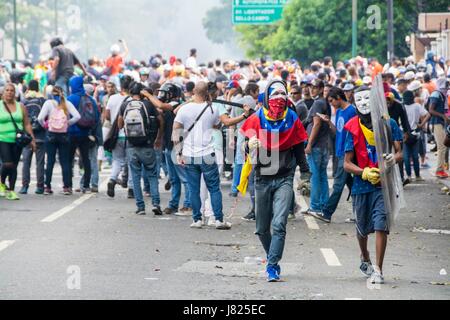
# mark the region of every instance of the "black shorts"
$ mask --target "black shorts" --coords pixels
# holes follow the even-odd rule
[[[1,142],[0,140],[0,158],[3,163],[13,163],[17,165],[19,163],[22,151],[22,148],[20,147],[15,143],[11,143]]]

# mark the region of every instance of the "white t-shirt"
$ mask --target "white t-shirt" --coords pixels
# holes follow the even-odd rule
[[[185,105],[179,110],[175,119],[175,122],[183,125],[185,135],[183,147],[183,156],[188,157],[202,157],[210,155],[214,153],[214,138],[213,140],[214,127],[220,125],[219,112],[217,106],[212,106],[206,110],[200,119],[188,135],[187,131],[192,125],[207,105],[207,102],[199,104],[197,103],[189,103]]]
[[[417,129],[417,127],[420,122],[420,118],[427,115],[428,113],[425,108],[421,105],[417,103],[415,103],[411,105],[406,105],[405,107],[409,122],[410,126],[413,131]]]
[[[107,104],[106,109],[110,111],[111,119],[111,123],[113,123],[116,119],[119,113],[121,107],[124,101],[127,96],[123,96],[122,94],[115,94],[110,97]],[[120,138],[121,137],[125,137],[125,134],[124,129],[121,129],[119,133]]]
[[[187,58],[186,62],[185,64],[186,68],[197,69],[197,63],[196,58],[191,56],[192,57]]]

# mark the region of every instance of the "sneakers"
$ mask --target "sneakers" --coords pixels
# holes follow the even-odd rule
[[[137,215],[143,216],[146,215],[145,209],[139,209],[134,213]]]
[[[44,193],[44,188],[42,187],[37,187],[35,191],[35,194],[38,195],[43,195]]]
[[[312,211],[311,210],[310,215],[313,217],[326,223],[331,223],[331,218],[326,217],[324,214],[325,213]]]
[[[63,188],[63,195],[68,196],[70,196],[72,194],[69,188]]]
[[[376,265],[372,274],[370,277],[370,283],[375,285],[379,285],[384,284],[384,277],[382,273],[378,267]]]
[[[176,213],[178,211],[176,210],[171,208],[167,208],[162,212],[166,215],[172,215]]]
[[[443,170],[436,172],[436,177],[441,179],[445,179],[449,177],[449,175]]]
[[[415,182],[423,182],[426,180],[424,179],[420,176],[415,178]]]
[[[51,188],[46,187],[45,189],[44,187],[44,195],[48,196],[49,195],[53,195],[53,192]]]
[[[23,195],[27,195],[28,193],[28,191],[29,187],[27,186],[23,186],[19,192],[19,194]]]
[[[266,271],[267,277],[267,282],[272,283],[278,282],[280,281],[280,277],[277,268],[273,266],[268,266]]]
[[[91,192],[95,194],[98,194],[99,192],[99,191],[98,187],[93,187],[92,189],[91,187]]]
[[[241,218],[241,219],[245,221],[252,222],[256,221],[256,217],[255,212],[251,211],[253,212],[251,212],[245,216]]]
[[[403,181],[403,185],[404,187],[410,184],[411,182],[412,181],[408,178]]]
[[[82,191],[83,194],[91,194],[92,192],[90,188],[83,188]]]
[[[165,185],[165,189],[166,191],[170,191],[172,186],[170,181],[168,180],[166,184]]]
[[[192,209],[185,207],[184,207],[178,211],[179,212],[175,213],[176,216],[180,216],[183,217],[190,216],[188,217],[192,216]]]
[[[363,258],[361,261],[360,270],[363,275],[368,278],[370,278],[374,272],[374,269],[370,260],[368,261],[363,261]]]
[[[116,197],[115,196],[115,188],[116,182],[114,180],[110,180],[108,183],[107,188],[107,195],[112,198]]]
[[[158,206],[154,206],[152,210],[152,212],[153,212],[155,216],[162,216],[163,214],[163,213],[160,207]]]
[[[345,223],[354,224],[356,223],[356,219],[352,218],[349,218],[345,220]]]
[[[190,226],[190,228],[197,229],[201,229],[203,226],[203,221],[201,220],[196,221],[198,222],[193,222]]]
[[[237,198],[238,197],[238,193],[231,192],[229,195],[231,198]]]
[[[429,169],[432,167],[427,163],[425,163],[421,165],[421,168],[424,169]]]
[[[288,220],[295,220],[296,218],[296,217],[295,213],[290,213],[288,216]]]
[[[0,197],[5,197],[6,195],[6,185],[5,185],[1,183],[0,184]]]
[[[208,219],[208,224],[206,224],[210,227],[215,227],[216,223],[216,220],[214,216],[210,216]]]
[[[6,200],[14,201],[19,200],[20,200],[20,199],[17,194],[13,191],[10,191],[6,193]]]
[[[134,190],[132,189],[128,189],[128,199],[133,199],[135,198],[134,194]]]
[[[215,225],[217,230],[230,230],[232,226],[231,223],[226,222],[216,221],[216,225]]]

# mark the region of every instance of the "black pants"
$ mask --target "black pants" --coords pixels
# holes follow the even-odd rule
[[[70,159],[71,169],[69,189],[73,187],[73,162],[75,157],[75,153],[78,148],[79,150],[81,159],[83,164],[84,172],[83,178],[84,183],[83,188],[87,190],[90,186],[91,174],[91,168],[89,154],[90,141],[88,137],[73,137],[73,135],[70,139]]]
[[[20,159],[22,151],[22,148],[13,143],[0,142],[0,157],[2,161],[1,178],[1,183],[4,184],[6,183],[6,179],[8,178],[8,191],[13,191],[14,190],[17,178],[17,169]]]

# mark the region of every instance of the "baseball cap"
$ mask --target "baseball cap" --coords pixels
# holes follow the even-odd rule
[[[407,88],[408,91],[415,91],[421,88],[422,86],[421,82],[417,80],[413,81],[412,81]]]
[[[415,73],[413,71],[409,71],[405,74],[404,78],[405,80],[410,81],[415,79]]]
[[[352,91],[356,88],[355,87],[353,84],[349,83],[348,83],[344,86],[343,91]]]
[[[240,86],[238,81],[234,80],[232,81],[230,81],[226,88],[226,89],[239,88]]]

